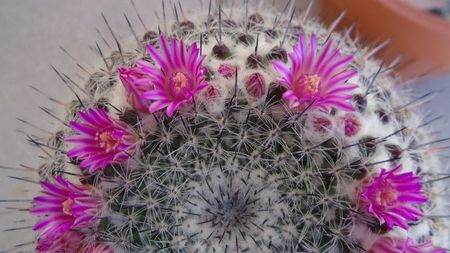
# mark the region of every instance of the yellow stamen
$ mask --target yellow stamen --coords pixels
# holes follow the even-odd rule
[[[312,95],[316,94],[319,90],[321,79],[318,75],[314,74],[315,75],[308,75],[308,74],[302,76],[299,81],[301,86],[305,92],[311,95]]]
[[[185,87],[187,82],[187,78],[186,75],[180,72],[178,72],[172,79],[172,80],[175,84],[175,88],[177,92],[184,88]]]
[[[115,148],[119,145],[119,141],[118,140],[114,138],[113,133],[112,131],[105,131],[101,133],[97,133],[96,141],[97,140],[98,140],[100,144],[100,147],[105,149],[106,152],[109,152],[115,150]]]
[[[72,215],[72,206],[74,202],[72,199],[69,199],[65,200],[62,204],[63,209],[63,213],[67,215]]]
[[[386,186],[381,188],[383,189],[377,193],[376,198],[376,202],[380,204],[381,205],[386,206],[393,202],[393,201],[397,200],[398,196],[398,192],[394,189],[392,187]]]

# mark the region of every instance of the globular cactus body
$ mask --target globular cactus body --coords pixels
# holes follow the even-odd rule
[[[91,75],[85,86],[86,95],[69,104],[65,122],[71,121],[70,127],[58,132],[57,138],[67,142],[53,140],[48,143],[57,158],[40,167],[40,174],[45,180],[83,167],[81,181],[100,204],[93,214],[97,218],[90,228],[73,226],[70,230],[79,231],[86,242],[82,248],[97,247],[98,252],[377,252],[371,246],[378,240],[397,240],[392,245],[433,240],[436,244],[446,246],[445,235],[449,230],[445,221],[426,217],[439,210],[439,184],[416,184],[401,182],[397,189],[392,182],[412,173],[421,176],[422,183],[434,179],[440,163],[430,146],[426,123],[411,110],[416,104],[405,99],[405,95],[394,86],[397,81],[390,72],[393,65],[384,65],[372,58],[373,51],[363,48],[346,34],[340,34],[326,28],[306,13],[284,17],[275,11],[260,10],[255,12],[247,6],[226,8],[220,5],[209,12],[197,15],[197,19],[181,19],[178,15],[180,8],[174,8],[177,18],[174,26],[163,25],[162,35],[155,31],[147,31],[136,47],[120,44],[120,50],[105,58],[103,67]],[[75,207],[87,199],[78,196],[65,203],[65,215],[76,216]],[[381,179],[382,168],[389,170],[401,164],[395,175]],[[416,246],[423,252],[445,252],[428,244]],[[385,216],[375,215],[370,206],[377,204]],[[47,237],[41,233],[37,243],[42,246]],[[405,189],[412,189],[415,195],[403,196]],[[401,238],[399,230],[413,239]],[[361,197],[369,187],[374,190]],[[428,199],[428,204],[417,207]]]

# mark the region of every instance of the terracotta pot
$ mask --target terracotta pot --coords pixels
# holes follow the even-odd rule
[[[450,73],[450,22],[426,12],[415,8],[406,3],[399,0],[320,0],[320,13],[322,17],[326,17],[328,25],[344,10],[346,10],[346,15],[340,24],[340,28],[348,27],[355,21],[359,36],[370,41],[375,41],[380,42],[391,38],[391,41],[386,49],[378,55],[389,61],[401,55],[403,64],[398,69],[401,76],[406,79],[412,78],[426,74],[433,75],[445,73]]]

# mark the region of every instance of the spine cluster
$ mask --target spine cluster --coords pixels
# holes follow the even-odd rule
[[[445,179],[439,177],[438,141],[430,140],[428,128],[433,119],[424,119],[415,113],[416,107],[428,99],[428,95],[408,100],[391,73],[397,63],[383,64],[372,57],[380,48],[363,48],[349,36],[350,29],[341,34],[323,26],[306,12],[298,13],[288,4],[282,12],[252,9],[247,2],[226,7],[210,3],[200,7],[208,11],[190,18],[180,6],[173,7],[175,22],[170,23],[165,19],[171,9],[163,2],[163,20],[157,29],[147,31],[133,43],[115,42],[118,49],[109,55],[97,44],[98,53],[103,59],[102,65],[91,74],[83,87],[55,69],[62,80],[74,93],[75,99],[68,103],[65,118],[60,120],[67,126],[44,142],[33,137],[29,140],[48,154],[47,161],[38,168],[44,195],[56,176],[71,176],[87,195],[62,194],[63,205],[51,206],[70,218],[69,230],[82,240],[80,252],[428,252],[440,253],[446,251],[432,244],[447,246],[448,222],[438,217],[444,209],[440,200],[445,193]],[[39,252],[55,252],[48,241],[49,224],[34,228],[40,232],[37,241]],[[54,236],[67,236],[67,229],[51,227]],[[39,207],[39,196],[34,202],[35,215],[46,214]],[[90,207],[82,209],[83,215],[78,216],[78,206]],[[127,17],[133,35],[138,33]],[[412,251],[393,251],[402,247]],[[105,19],[114,38],[115,34]],[[392,251],[385,251],[386,244]]]

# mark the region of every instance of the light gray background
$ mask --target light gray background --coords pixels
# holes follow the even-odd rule
[[[122,0],[0,0],[0,131],[0,165],[17,166],[21,163],[35,167],[39,162],[35,151],[26,142],[25,137],[15,130],[31,130],[18,122],[17,117],[24,118],[47,129],[54,129],[58,124],[47,124],[51,119],[40,111],[38,106],[45,106],[61,112],[64,108],[48,101],[45,97],[28,87],[32,85],[63,101],[67,101],[71,95],[51,69],[50,63],[69,74],[79,73],[73,61],[58,48],[61,44],[89,70],[100,60],[90,47],[101,39],[96,32],[97,27],[111,41],[105,25],[100,15],[102,11],[109,19],[112,27],[123,37],[131,36],[122,13],[126,13],[139,30],[143,29],[138,23],[130,1]],[[7,208],[18,204],[0,203],[0,251],[5,250],[17,244],[31,242],[34,236],[30,229],[4,233],[3,229],[33,225],[31,220],[21,221],[29,216],[24,212],[11,211]],[[0,199],[31,199],[39,187],[35,185],[11,179],[7,175],[30,176],[30,172],[0,170]],[[135,0],[147,25],[153,28],[156,21],[152,11],[160,8],[162,1],[144,0]],[[199,1],[191,0],[183,4],[188,8]]]
[[[16,130],[30,130],[30,128],[20,124],[16,118],[24,118],[47,129],[54,129],[58,124],[49,125],[50,118],[39,110],[39,106],[45,106],[61,112],[62,108],[28,87],[32,85],[63,101],[68,101],[70,93],[55,76],[48,64],[53,64],[61,70],[71,74],[79,72],[72,60],[60,50],[59,45],[63,46],[91,71],[94,64],[100,60],[90,47],[100,38],[94,29],[98,28],[110,39],[105,25],[100,16],[102,12],[109,18],[112,27],[119,33],[122,38],[131,36],[122,14],[126,12],[138,30],[142,30],[129,1],[119,0],[0,0],[0,165],[15,166],[22,164],[36,166],[39,162],[35,150],[30,148],[23,135]],[[0,202],[0,251],[20,243],[32,242],[33,236],[29,229],[12,232],[4,232],[3,229],[32,225],[32,220],[27,219],[27,213],[8,210],[8,207],[18,205]],[[436,80],[429,80],[413,87],[419,94],[435,88],[441,92],[424,111],[445,115],[445,120],[433,126],[441,131],[441,136],[450,136],[450,127],[446,122],[450,115],[450,92],[446,88],[450,81],[449,77],[442,77]],[[7,175],[22,176],[30,176],[29,172],[10,170],[0,170],[0,199],[31,199],[38,188],[33,184],[11,179]],[[135,0],[148,27],[154,27],[156,20],[153,14],[155,10],[160,10],[160,0]],[[198,8],[198,0],[182,0],[186,10],[194,6]]]

